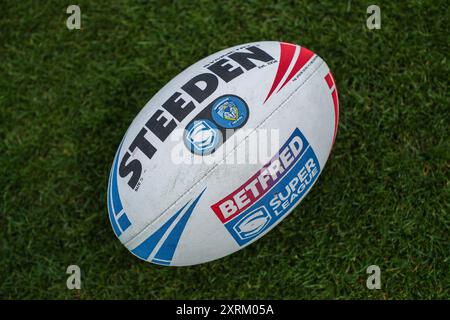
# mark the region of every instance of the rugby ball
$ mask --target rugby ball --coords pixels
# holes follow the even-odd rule
[[[185,266],[203,263],[223,257],[241,249],[262,237],[284,219],[302,200],[317,180],[324,167],[335,139],[338,123],[338,95],[334,79],[326,63],[312,51],[297,45],[281,42],[255,42],[228,48],[202,59],[182,72],[156,93],[135,118],[121,141],[114,159],[109,179],[107,197],[109,216],[113,231],[125,247],[140,259],[164,266]]]

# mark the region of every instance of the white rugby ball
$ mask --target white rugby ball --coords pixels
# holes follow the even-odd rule
[[[309,191],[323,169],[335,139],[338,123],[338,94],[332,74],[324,61],[308,49],[292,44],[280,42],[256,42],[228,48],[203,59],[186,69],[167,84],[148,102],[129,127],[117,151],[110,174],[107,199],[110,222],[117,237],[136,256],[146,261],[162,265],[183,266],[202,263],[223,257],[241,249],[263,236],[288,215]]]

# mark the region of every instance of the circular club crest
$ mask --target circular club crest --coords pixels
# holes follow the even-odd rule
[[[209,120],[204,119],[200,120],[196,120],[189,124],[185,130],[184,139],[185,146],[194,153],[200,155],[204,155],[209,154],[214,151],[217,146],[221,144],[221,132],[213,122]]]
[[[242,127],[246,122],[248,118],[248,108],[245,102],[240,98],[236,96],[232,95],[226,95],[218,98],[216,102],[212,105],[211,110],[212,119],[220,126],[227,129],[236,129]]]

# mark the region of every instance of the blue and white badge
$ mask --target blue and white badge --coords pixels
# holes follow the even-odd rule
[[[189,124],[186,128],[184,138],[185,146],[194,153],[199,155],[203,155],[210,154],[221,142],[221,132],[213,122],[209,120],[203,119],[205,120],[197,120]]]
[[[245,102],[240,98],[236,96],[232,95],[227,95],[220,98],[215,102],[211,108],[212,119],[220,126],[227,129],[236,129],[244,125],[248,118],[248,108]]]

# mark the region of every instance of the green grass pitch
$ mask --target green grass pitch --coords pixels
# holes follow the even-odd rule
[[[106,298],[173,299],[225,298],[268,299],[450,299],[450,173],[449,30],[448,1],[326,1],[166,1],[146,3],[142,1],[80,1],[82,30],[66,29],[66,8],[72,1],[0,1],[0,298],[102,299]],[[238,44],[261,40],[277,40],[301,44],[322,56],[333,72],[339,89],[341,112],[337,139],[331,156],[317,184],[296,210],[267,236],[238,253],[204,265],[181,268],[160,267],[138,260],[116,239],[108,221],[106,203],[107,178],[116,148],[133,118],[149,99],[169,80],[197,60],[217,51]],[[80,291],[66,289],[66,267],[72,264],[80,265],[82,273],[82,287]],[[366,26],[367,6],[375,3],[381,7],[381,30],[369,30]],[[381,290],[366,289],[366,267],[374,264],[381,267]]]

